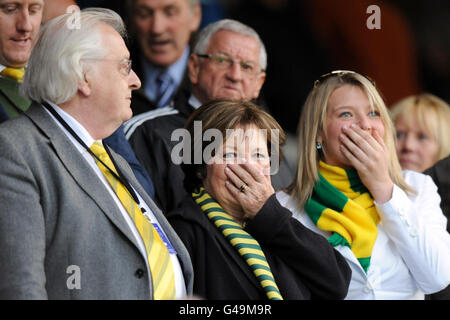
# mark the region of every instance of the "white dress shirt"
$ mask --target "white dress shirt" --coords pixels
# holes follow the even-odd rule
[[[46,110],[64,132],[77,149],[92,168],[105,186],[123,216],[134,236],[139,246],[139,249],[146,262],[147,271],[150,276],[149,265],[144,243],[133,221],[118,197],[97,165],[94,158],[91,155],[54,117],[47,109]],[[95,141],[81,124],[58,106],[50,102],[48,102],[89,148]],[[174,271],[176,296],[177,300],[186,296],[186,290],[184,278],[180,264],[176,254],[170,254],[172,264]],[[158,224],[160,231],[162,229],[152,211],[145,202],[136,190],[133,188],[139,200],[141,206],[144,208],[152,223]]]
[[[446,229],[446,219],[440,207],[440,198],[436,186],[430,177],[422,174],[410,171],[404,171],[404,177],[406,182],[417,191],[417,195],[409,196],[401,189],[394,184],[392,199],[381,205],[375,203],[380,219],[377,238],[372,252],[370,266],[366,274],[353,253],[349,247],[340,245],[335,247],[346,259],[352,270],[352,276],[347,299],[424,299],[424,295],[439,291],[447,287],[450,283],[450,236]],[[297,219],[308,228],[328,238],[331,233],[319,229],[311,220],[305,211],[296,208],[294,199],[284,192],[278,192],[277,197],[281,204],[293,212],[293,217]]]

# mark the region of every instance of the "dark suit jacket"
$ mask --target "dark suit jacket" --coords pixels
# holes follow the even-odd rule
[[[2,104],[0,102],[0,123],[1,123],[9,119],[9,117],[4,108]]]
[[[433,179],[438,188],[438,192],[441,197],[441,207],[444,213],[447,218],[447,229],[450,233],[450,156],[446,157],[448,158],[443,159],[436,164],[432,167],[425,171],[424,173],[430,175]],[[438,300],[450,300],[450,286],[445,289],[433,295],[427,296],[427,299]]]
[[[0,299],[151,299],[153,290],[151,280],[146,271],[146,263],[138,248],[136,241],[125,220],[102,182],[77,149],[42,106],[33,103],[27,113],[0,125]],[[112,157],[120,170],[149,206],[177,251],[184,275],[188,294],[192,289],[192,266],[186,249],[161,212],[136,180],[125,160],[111,150]],[[80,269],[80,290],[69,286],[72,265]]]
[[[308,229],[292,217],[290,211],[280,205],[274,194],[253,219],[248,222],[246,229],[259,243],[266,256],[279,289],[284,299],[342,299],[346,296],[351,276],[351,271],[344,258],[322,237]],[[191,256],[194,268],[194,294],[198,295],[207,299],[244,300],[248,299],[255,300],[267,299],[265,293],[248,265],[236,250],[201,210],[189,194],[179,208],[168,215],[168,219],[185,244]]]
[[[424,173],[430,175],[438,188],[438,192],[441,197],[441,207],[448,220],[447,221],[447,229],[450,233],[450,155],[446,158],[441,160],[436,164],[432,167],[425,171]]]

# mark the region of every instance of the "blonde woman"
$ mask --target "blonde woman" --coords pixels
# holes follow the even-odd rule
[[[424,299],[424,294],[438,291],[446,287],[450,281],[450,237],[446,230],[446,220],[439,206],[439,198],[435,185],[430,177],[411,171],[402,172],[396,155],[394,129],[385,105],[371,80],[352,71],[334,71],[317,80],[304,105],[299,124],[299,159],[296,178],[288,190],[277,194],[280,203],[292,211],[295,217],[306,226],[325,237],[346,259],[352,270],[352,278],[346,299]]]
[[[391,108],[391,117],[394,123],[397,134],[397,141],[396,145],[398,158],[403,169],[414,170],[412,171],[422,172],[434,165],[436,162],[450,155],[450,106],[443,100],[429,93],[410,96],[401,100]]]

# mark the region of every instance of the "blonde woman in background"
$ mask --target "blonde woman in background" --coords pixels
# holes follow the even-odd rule
[[[346,299],[424,299],[424,293],[431,293],[444,289],[450,282],[450,236],[446,229],[446,219],[439,205],[440,198],[431,177],[412,171],[402,171],[396,153],[394,128],[383,100],[371,80],[352,71],[333,71],[317,80],[304,105],[299,124],[299,158],[296,178],[287,191],[277,193],[279,202],[293,212],[293,216],[309,228],[326,238],[346,259],[352,270],[352,278]]]
[[[429,93],[410,96],[393,105],[390,111],[392,120],[393,120],[397,134],[397,140],[396,145],[397,153],[402,169],[422,172],[434,165],[436,162],[450,155],[450,106],[443,100]]]

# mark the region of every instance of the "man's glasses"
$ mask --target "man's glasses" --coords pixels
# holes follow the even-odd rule
[[[130,59],[124,59],[120,61],[121,70],[124,70],[127,76],[128,75],[129,75],[132,69],[132,60]]]
[[[132,60],[130,59],[124,59],[119,61],[119,67],[120,72],[127,76],[129,75],[132,69]],[[88,58],[84,60],[99,60],[112,61],[116,61],[118,60],[112,59],[106,59]]]
[[[227,55],[223,53],[213,53],[211,54],[196,54],[199,58],[203,58],[208,59],[216,66],[222,69],[227,69],[231,67],[234,63],[238,63],[242,72],[249,75],[254,76],[265,71],[260,68],[257,64],[251,61],[236,61]]]
[[[347,74],[359,74],[355,72],[348,70],[336,70],[328,73],[324,74],[319,77],[319,79],[314,82],[314,88],[316,88],[317,87],[327,79],[333,76],[341,76]],[[369,77],[365,75],[363,75],[366,79],[370,81],[372,85],[376,88],[376,84],[374,80]]]

